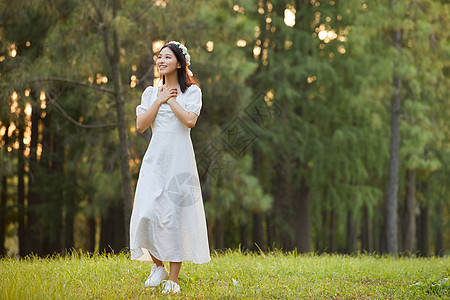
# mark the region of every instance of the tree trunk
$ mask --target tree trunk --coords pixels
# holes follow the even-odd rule
[[[6,253],[5,245],[6,229],[6,213],[7,191],[7,179],[6,174],[2,176],[1,184],[0,205],[0,257],[5,255]]]
[[[442,256],[444,255],[443,236],[442,228],[443,226],[442,207],[440,202],[438,201],[435,208],[436,210],[436,219],[435,246],[435,255],[438,256]]]
[[[263,228],[263,223],[262,214],[259,212],[254,212],[253,215],[252,233],[253,241],[252,245],[253,251],[257,251],[259,249],[264,250]],[[260,147],[258,147],[257,143],[254,143],[253,152],[253,170],[261,183],[261,170],[262,152]],[[259,122],[259,125],[264,125]]]
[[[94,253],[96,250],[96,227],[97,229],[96,222],[96,217],[92,212],[92,215],[89,215],[87,220],[89,229],[89,234],[88,251],[92,253]]]
[[[316,240],[316,251],[319,253],[324,253],[328,251],[328,247],[329,233],[327,229],[328,225],[328,221],[329,215],[326,207],[326,203],[322,205],[320,210],[321,220],[318,225],[318,231]]]
[[[225,223],[224,216],[218,216],[216,220],[215,227],[215,234],[214,238],[215,242],[215,249],[224,249],[225,247]]]
[[[17,151],[17,156],[18,162],[17,166],[18,186],[18,229],[19,251],[19,255],[22,257],[26,255],[26,231],[25,214],[26,210],[25,205],[25,188],[24,179],[25,175],[24,154],[24,149],[23,138],[24,134],[23,125],[19,120],[17,126],[19,130],[19,134],[18,138],[19,144],[19,148]]]
[[[419,254],[422,256],[428,256],[429,254],[429,207],[427,202],[424,198],[420,203],[420,212],[418,226],[419,229],[418,234],[418,246]]]
[[[394,69],[393,81],[393,85],[395,89],[391,105],[391,129],[390,152],[390,160],[389,179],[388,196],[386,208],[386,238],[387,252],[392,255],[398,254],[398,216],[397,212],[398,202],[398,183],[399,161],[400,131],[400,112],[401,90],[402,80]],[[392,44],[399,50],[401,50],[401,31],[398,29],[394,29],[392,35]],[[390,8],[393,8],[392,0],[390,0]]]
[[[407,184],[406,201],[404,217],[403,223],[404,221],[403,244],[403,250],[408,253],[412,253],[414,249],[414,244],[416,233],[415,223],[416,221],[415,214],[416,206],[415,201],[416,203],[415,196],[415,170],[407,170]]]
[[[42,244],[39,217],[37,211],[38,207],[40,204],[39,196],[35,191],[36,186],[38,186],[38,179],[35,175],[36,168],[38,164],[37,159],[37,154],[36,154],[39,136],[40,111],[35,106],[32,111],[31,120],[31,134],[28,179],[28,193],[27,197],[28,201],[27,210],[27,252],[42,255]],[[38,99],[38,94],[34,99]]]
[[[364,205],[362,208],[361,232],[361,250],[364,252],[370,252],[372,251],[371,246],[371,237],[370,222],[369,213],[367,205]]]
[[[300,182],[299,192],[297,193],[298,197],[297,204],[297,214],[295,223],[296,225],[296,244],[297,250],[301,253],[306,253],[311,251],[311,229],[310,210],[309,187],[307,187],[304,178]]]
[[[110,204],[107,210],[102,214],[101,219],[100,243],[99,248],[100,253],[109,253],[116,252],[115,245],[115,234],[114,229],[115,217],[113,204]]]
[[[346,247],[347,253],[352,254],[357,252],[357,232],[356,228],[357,228],[356,220],[353,214],[352,208],[347,209],[347,222]]]
[[[126,133],[126,126],[124,114],[124,107],[122,97],[118,62],[113,65],[113,76],[115,84],[116,95],[115,97],[116,103],[117,121],[119,134],[120,148],[120,160],[122,180],[123,194],[123,212],[125,240],[126,245],[130,244],[129,243],[129,230],[130,220],[133,198],[132,199],[131,180],[131,174],[129,168],[129,162],[128,145]]]
[[[253,251],[256,251],[260,249],[263,250],[265,249],[264,244],[263,236],[262,219],[262,214],[260,213],[254,213],[253,216],[253,228],[252,232],[253,238]]]
[[[109,253],[118,253],[123,249],[124,241],[123,226],[122,217],[123,219],[122,205],[115,203],[111,203],[109,207],[103,214],[101,220],[101,225],[100,240],[99,251]]]
[[[311,241],[310,193],[310,189],[304,177],[295,180],[300,184],[296,194],[298,198],[292,200],[296,202],[296,213],[295,217],[296,231],[296,238],[297,248],[300,253],[306,253],[311,251]],[[305,0],[301,1],[297,0],[294,4],[296,8],[296,22],[293,28],[299,32],[309,31],[313,17],[312,10],[313,6],[311,1]],[[306,77],[303,78],[295,84],[303,91],[305,97],[308,89]],[[297,118],[306,116],[302,106],[298,106],[294,112]],[[277,4],[277,10],[279,17],[284,15],[285,8],[284,4]],[[311,57],[314,50],[310,47],[307,49],[303,50],[301,55]],[[277,44],[281,46],[284,42],[284,38],[276,33],[274,34],[279,37]],[[302,166],[300,160],[295,168],[303,168],[307,171],[307,166]],[[282,108],[284,112],[288,112],[292,109],[286,105]],[[310,161],[307,157],[302,161]],[[306,10],[312,13],[305,13]],[[285,80],[289,80],[288,78],[284,78]],[[303,176],[309,176],[307,175],[300,175]]]
[[[117,253],[121,251],[124,247],[125,243],[125,238],[123,222],[123,207],[121,201],[121,196],[116,196],[118,197],[110,198],[107,204],[106,210],[102,210],[101,219],[100,244],[99,247],[100,252],[104,252],[108,253],[113,252]],[[103,163],[103,169],[102,169],[104,173],[112,173],[115,168],[117,168],[117,163],[111,163],[106,160]]]
[[[74,244],[74,223],[76,211],[75,198],[75,193],[65,193],[64,198],[66,199],[65,203],[64,216],[64,247],[66,250],[73,249],[75,245]],[[76,178],[76,173],[71,171],[70,178]]]
[[[273,209],[271,213],[272,217],[270,222],[272,226],[274,234],[274,240],[280,243],[279,247],[288,251],[293,250],[295,245],[292,239],[293,233],[295,234],[296,228],[292,233],[292,225],[294,221],[291,214],[295,213],[292,207],[290,178],[291,174],[289,163],[285,161],[282,157],[275,158],[274,167],[276,174],[284,174],[284,176],[275,176],[274,181],[274,200]]]
[[[335,253],[336,251],[336,213],[332,203],[332,206],[330,212],[330,225],[329,230],[330,234],[329,239],[329,248],[330,253]]]
[[[73,249],[75,245],[74,244],[74,211],[69,210],[71,209],[75,209],[73,204],[72,206],[73,200],[73,197],[69,197],[69,199],[68,200],[72,202],[68,206],[67,205],[65,210],[64,233],[64,249],[66,250]]]
[[[129,230],[133,196],[131,186],[131,175],[129,167],[128,140],[127,140],[125,116],[124,109],[124,105],[122,97],[122,89],[119,63],[120,65],[120,44],[117,30],[113,25],[112,29],[105,25],[103,28],[103,39],[105,52],[111,67],[112,75],[112,80],[114,88],[116,115],[117,127],[119,135],[120,163],[122,181],[123,195],[123,215],[124,237],[126,245],[129,246]],[[113,0],[112,6],[113,8],[113,18],[117,18],[117,12],[119,8],[118,0]],[[110,34],[112,34],[113,42],[112,53],[110,47]]]
[[[209,202],[211,202],[211,174],[208,172],[204,173],[206,174],[199,173],[200,177],[204,176],[203,179],[204,177],[202,188],[202,192],[203,200],[205,204]],[[207,225],[207,232],[210,252],[211,252],[215,249],[213,244],[214,242],[214,224],[212,218],[208,218],[208,211],[206,207],[205,208],[206,219]]]
[[[52,226],[51,237],[51,253],[61,253],[62,247],[63,220],[62,218],[64,198],[63,191],[63,187],[58,185],[53,194],[52,201],[54,212]],[[52,135],[52,150],[53,154],[51,160],[51,171],[50,171],[53,176],[57,176],[57,178],[64,178],[63,165],[64,151],[64,147],[61,140],[56,131]]]
[[[41,167],[45,170],[45,174],[50,174],[50,162],[52,154],[51,151],[51,133],[49,128],[50,124],[51,115],[47,114],[43,121],[42,149],[40,160]],[[48,208],[45,213],[44,217],[39,216],[40,222],[40,229],[42,233],[42,248],[41,255],[49,255],[53,253],[50,242],[52,237],[51,233],[53,220],[49,220]],[[39,177],[35,179],[40,181],[37,183],[38,187],[42,183]]]
[[[131,185],[131,175],[129,165],[128,142],[126,132],[127,128],[125,120],[124,105],[122,97],[122,89],[119,65],[120,59],[119,39],[117,30],[114,26],[113,31],[113,55],[110,63],[112,68],[114,88],[115,94],[116,110],[117,124],[119,133],[120,151],[120,161],[122,177],[123,194],[123,213],[125,244],[129,246],[129,231],[131,212],[133,199]],[[113,17],[116,19],[118,7],[118,0],[113,0]]]
[[[289,165],[285,162],[283,162],[285,172],[285,176],[280,176],[281,185],[277,187],[278,191],[277,196],[280,200],[280,209],[277,217],[281,227],[278,228],[281,243],[281,247],[289,251],[293,250],[296,246],[296,234],[297,228],[292,229],[292,224],[295,224],[294,219],[295,210],[293,210],[295,203],[293,203],[292,195],[291,190],[291,170]]]
[[[386,241],[386,220],[385,218],[387,209],[385,205],[380,205],[376,207],[377,211],[376,216],[374,219],[374,223],[372,229],[374,232],[374,250],[379,253],[385,253],[387,252]],[[384,202],[388,201],[386,200],[386,198]]]
[[[266,221],[267,227],[266,225],[267,240],[267,244],[269,249],[271,249],[275,248],[275,229],[273,225],[273,211],[270,211],[266,213]]]
[[[247,222],[241,221],[240,220],[239,232],[241,249],[243,250],[247,250],[249,247],[249,239],[247,231],[248,231],[248,226]]]
[[[114,207],[114,216],[113,216],[115,221],[114,224],[114,248],[118,252],[128,248],[127,243],[125,239],[129,234],[129,232],[125,233],[125,229],[123,225],[124,224],[123,220],[124,216],[123,207],[122,203],[117,203]]]

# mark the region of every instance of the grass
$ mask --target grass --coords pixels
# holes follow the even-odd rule
[[[210,263],[200,265],[184,262],[180,276],[181,295],[173,298],[208,299],[255,299],[259,298],[288,299],[450,299],[450,258],[394,258],[365,255],[357,256],[327,255],[300,255],[275,252],[268,254],[254,254],[229,251],[223,254],[214,254]],[[150,263],[131,261],[128,254],[87,256],[76,252],[64,257],[42,258],[31,257],[23,259],[6,258],[0,260],[0,299],[149,299],[168,298],[160,294],[160,289],[144,289],[143,284],[150,271]]]

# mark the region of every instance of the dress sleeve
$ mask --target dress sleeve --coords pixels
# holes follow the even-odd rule
[[[197,86],[195,85],[190,87],[191,90],[191,87],[194,91],[190,92],[189,96],[185,104],[185,107],[186,111],[193,112],[199,117],[202,106],[202,94],[201,89]]]
[[[149,109],[151,105],[151,101],[153,92],[153,87],[150,86],[146,88],[142,94],[141,99],[141,104],[136,107],[136,116],[140,116],[139,115],[144,113]]]

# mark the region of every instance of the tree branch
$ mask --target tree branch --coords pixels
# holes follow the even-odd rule
[[[145,8],[141,10],[141,12],[133,18],[131,18],[132,21],[136,21],[140,19],[154,4],[155,1],[149,1],[149,2]]]
[[[73,124],[79,127],[91,129],[96,128],[116,127],[116,124],[111,123],[109,124],[85,124],[78,122],[68,115],[66,111],[54,100],[51,97],[47,92],[46,94],[50,101],[48,102],[55,106],[60,113]]]
[[[412,0],[412,3],[418,7],[425,13],[426,13],[425,7],[421,4],[416,2],[415,0]]]
[[[67,83],[82,86],[88,88],[94,89],[100,91],[113,94],[115,93],[114,90],[93,85],[84,83],[82,82],[66,78],[58,77],[49,77],[47,78],[41,78],[33,79],[28,81],[29,83],[34,82],[38,82],[51,81]]]
[[[95,1],[91,0],[92,1],[89,1],[93,7],[95,11],[97,14],[98,17],[101,23],[102,22],[104,21],[104,17],[103,19],[102,14],[99,8],[96,4]]]
[[[99,29],[102,31],[104,45],[105,53],[107,57],[110,61],[113,59],[109,47],[110,47],[109,38],[109,31],[107,21],[107,19],[108,1],[105,1],[105,4],[104,11],[102,14],[100,7],[96,4],[95,0],[87,0],[90,2],[94,9],[100,21]]]
[[[151,76],[153,71],[154,71],[154,63],[152,63],[149,68],[147,72],[140,78],[138,83],[137,86],[142,86],[147,78]]]

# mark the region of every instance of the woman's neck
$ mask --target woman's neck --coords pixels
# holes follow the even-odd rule
[[[180,88],[177,76],[177,72],[174,73],[170,74],[169,76],[165,76],[165,85],[169,87]]]

